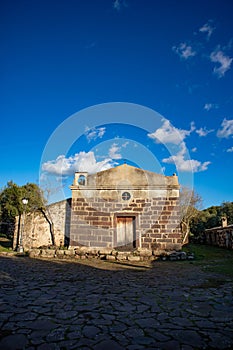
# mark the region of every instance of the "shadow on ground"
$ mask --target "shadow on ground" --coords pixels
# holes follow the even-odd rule
[[[114,350],[157,349],[230,349],[233,345],[233,338],[232,334],[233,324],[232,278],[205,267],[213,263],[210,257],[204,260],[198,259],[192,262],[186,261],[165,262],[159,261],[145,265],[138,263],[136,265],[123,262],[116,263],[94,259],[72,262],[61,260],[40,260],[14,256],[0,256],[0,326],[1,332],[0,349],[15,349],[16,343],[19,349],[80,349],[99,350],[110,349]]]

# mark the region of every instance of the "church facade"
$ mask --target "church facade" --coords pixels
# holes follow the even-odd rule
[[[84,172],[79,172],[75,173],[73,185],[70,187],[72,192],[72,201],[70,231],[70,245],[74,246],[101,247],[130,250],[141,248],[153,250],[159,249],[172,250],[179,250],[181,247],[181,239],[179,209],[179,185],[177,175],[167,176],[147,171],[125,164],[113,168],[90,175]]]

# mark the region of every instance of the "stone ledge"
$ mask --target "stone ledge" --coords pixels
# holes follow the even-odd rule
[[[194,258],[193,254],[186,254],[185,252],[181,251],[148,250],[148,249],[139,248],[133,251],[118,251],[114,249],[107,248],[95,249],[87,247],[77,247],[79,248],[65,249],[33,249],[29,250],[28,254],[30,258],[43,258],[68,259],[86,259],[95,258],[103,260],[120,261],[143,261],[166,260],[173,261],[180,260],[193,260]]]
[[[17,252],[13,251],[2,251],[1,253],[0,251],[0,256],[14,256],[18,254]]]

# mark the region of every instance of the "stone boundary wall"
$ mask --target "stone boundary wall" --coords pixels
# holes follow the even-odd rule
[[[25,215],[24,227],[22,227],[22,217],[17,217],[16,220],[14,235],[13,240],[13,249],[17,249],[19,241],[19,233],[23,228],[22,235],[22,239],[23,247],[26,251],[32,248],[37,248],[43,246],[49,246],[52,244],[51,237],[51,224],[52,222],[54,233],[56,246],[64,246],[65,244],[69,244],[70,227],[71,207],[71,199],[68,199],[49,205],[46,210],[44,215],[41,211],[32,212]]]
[[[75,260],[92,259],[94,258],[116,262],[137,262],[144,261],[167,260],[173,261],[182,260],[193,260],[194,258],[193,253],[187,253],[183,251],[177,251],[151,250],[140,248],[134,251],[130,251],[126,252],[118,251],[114,249],[105,248],[99,249],[84,247],[79,248],[59,249],[31,249],[28,253],[30,258],[55,259]]]
[[[211,245],[217,246],[230,249],[233,249],[233,225],[229,225],[225,227],[219,227],[208,229],[205,230],[202,236],[204,243]]]

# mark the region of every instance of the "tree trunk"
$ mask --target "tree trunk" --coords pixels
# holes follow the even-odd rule
[[[41,211],[44,216],[46,220],[49,224],[50,234],[52,245],[55,246],[55,241],[54,226],[53,222],[51,218],[51,216],[49,212],[47,213],[45,212],[47,211],[41,208]]]
[[[189,226],[186,222],[182,221],[181,224],[181,230],[183,234],[183,238],[182,245],[188,244],[189,242],[189,232],[190,234]]]

